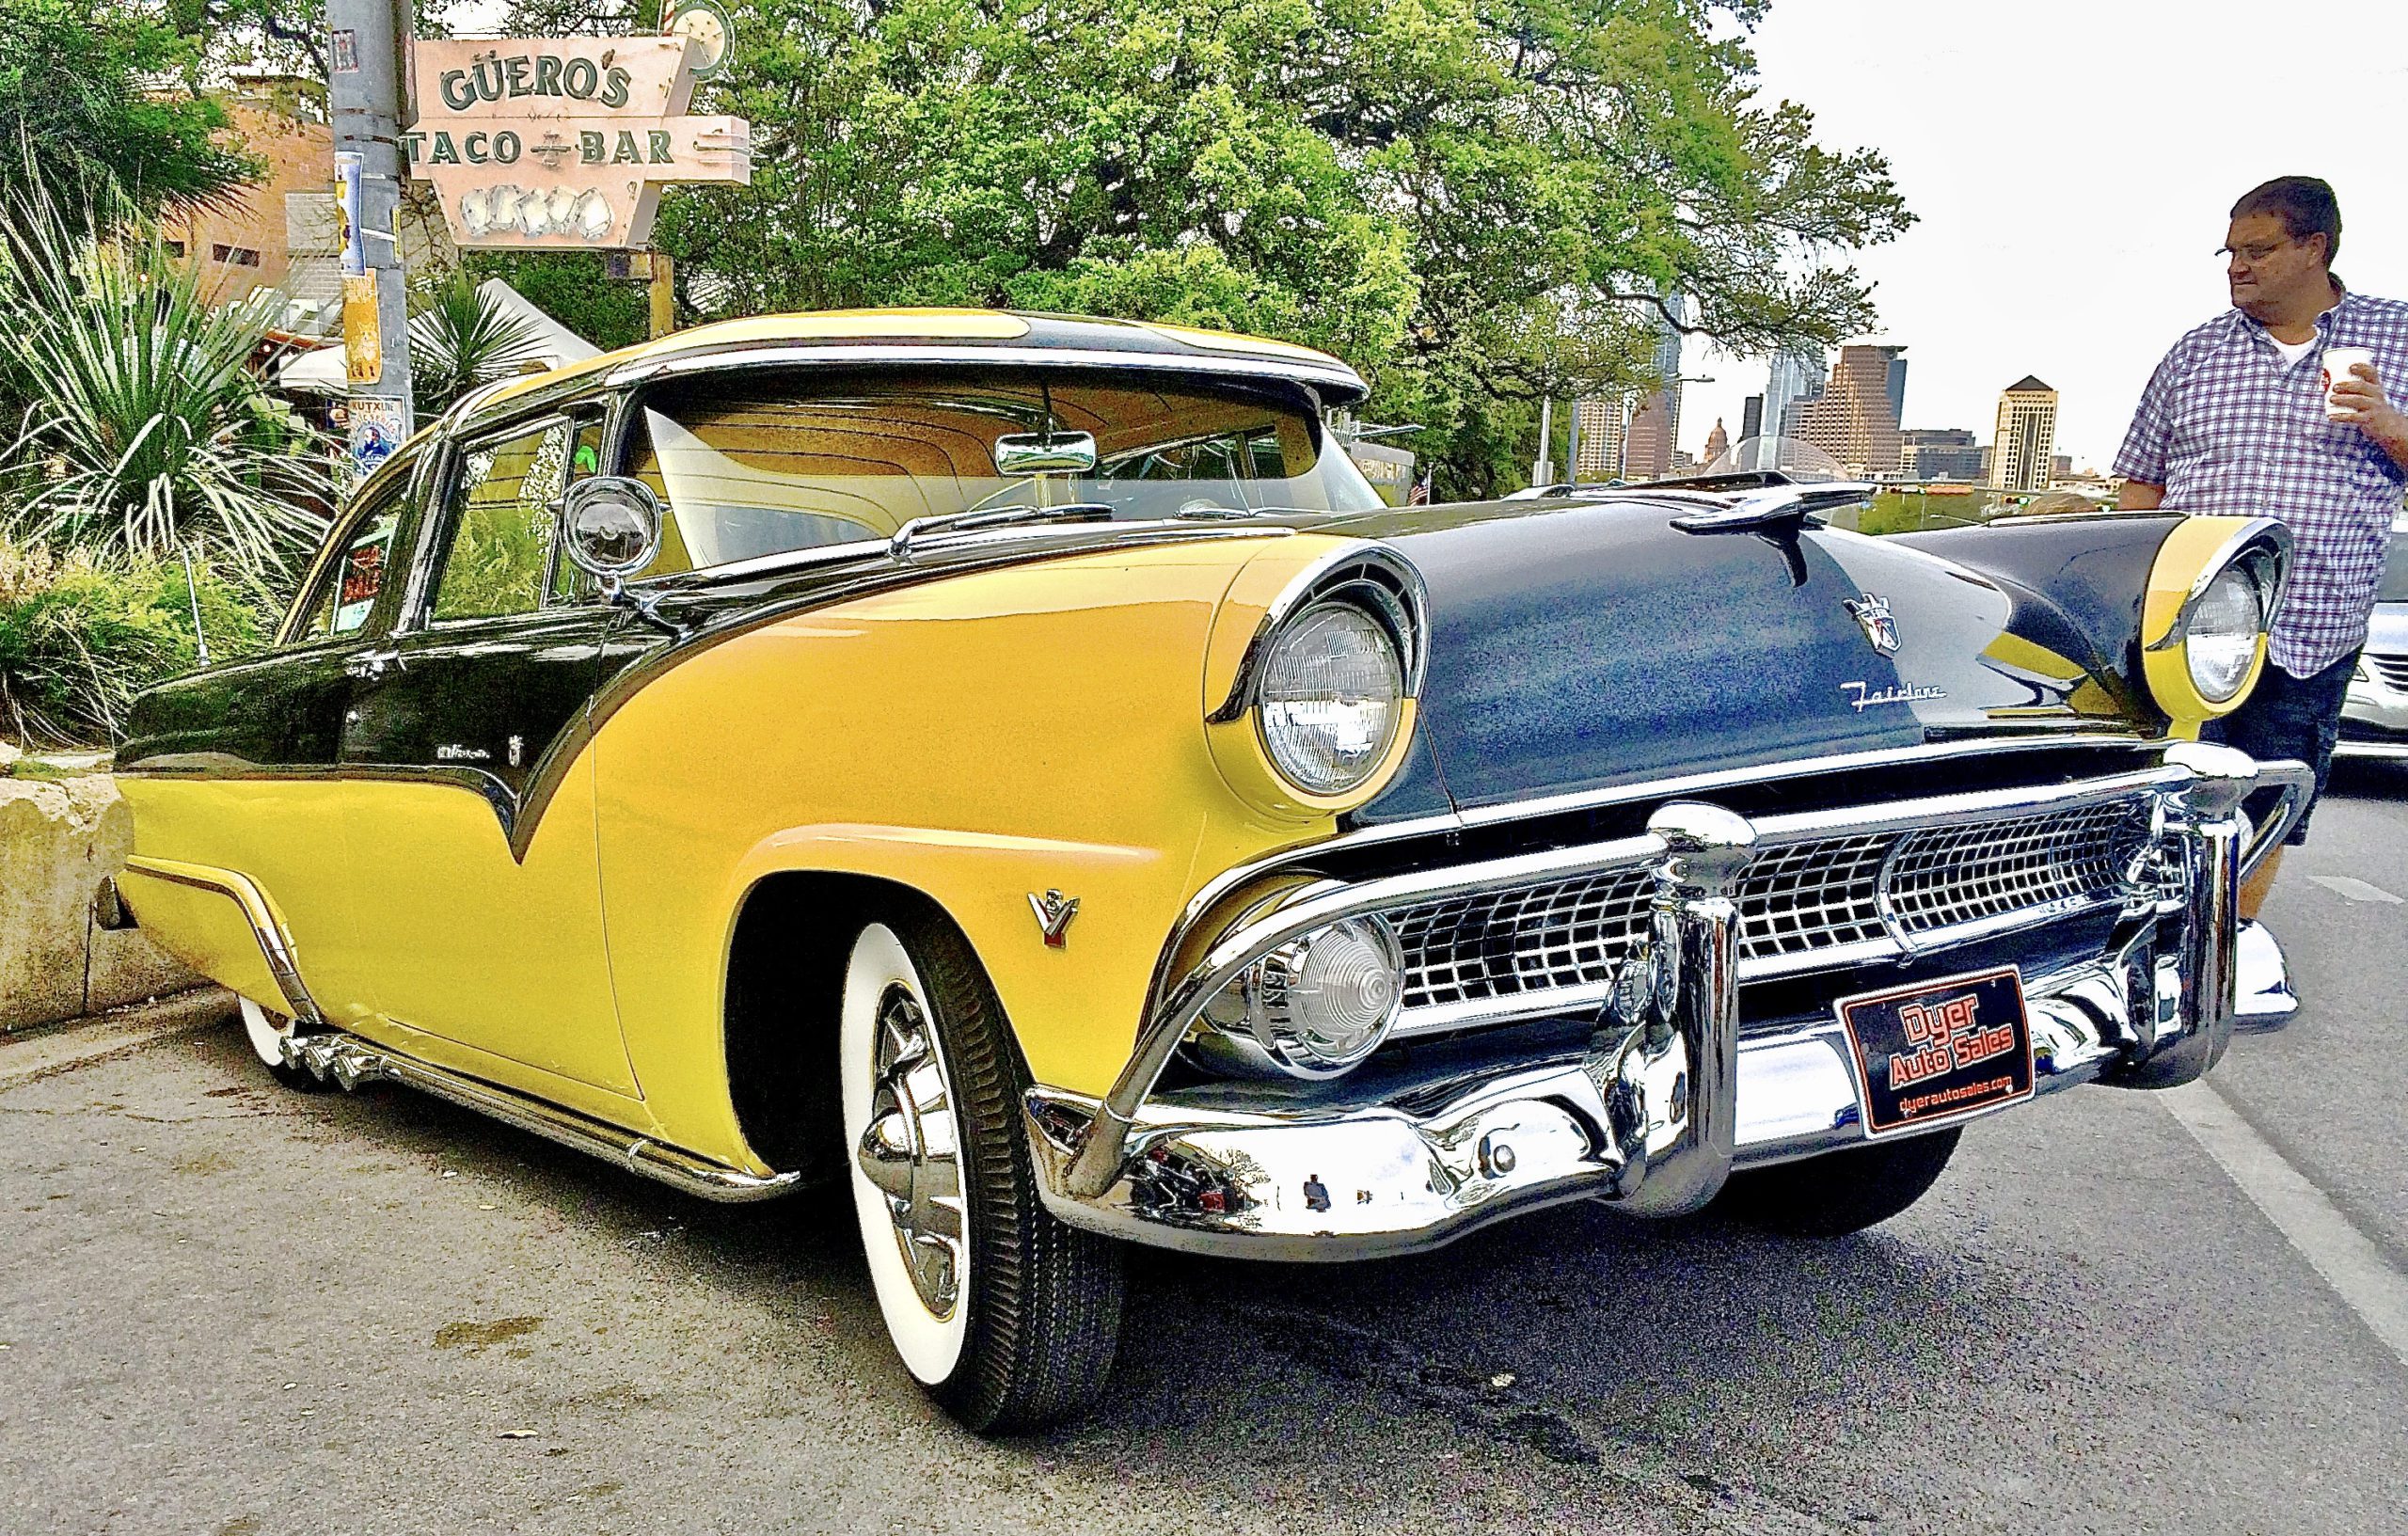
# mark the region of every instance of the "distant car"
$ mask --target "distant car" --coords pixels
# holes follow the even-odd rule
[[[758,1199],[822,1180],[850,1187],[879,1309],[908,1370],[968,1425],[1020,1428],[1076,1410],[1104,1388],[1121,1317],[1120,1242],[1274,1260],[1339,1259],[1431,1248],[1495,1219],[1579,1198],[1654,1217],[1706,1206],[1789,1234],[1835,1235],[1894,1216],[1938,1179],[1967,1119],[2088,1081],[2162,1088],[2206,1072],[2233,1027],[2238,880],[2288,827],[2305,770],[2186,739],[2252,687],[2289,557],[2276,522],[2147,515],[2050,518],[1878,541],[1825,525],[1868,487],[1712,480],[1550,500],[1386,509],[1323,425],[1367,388],[1338,359],[1288,344],[1161,326],[986,312],[906,310],[734,321],[472,395],[369,479],[330,532],[270,654],[163,685],[139,700],[120,761],[137,831],[122,893],[153,939],[236,991],[258,1055],[293,1085],[390,1080],[436,1094],[710,1199]],[[293,1275],[294,1305],[340,1304],[340,1276]]]
[[[2408,760],[2408,517],[2394,524],[2385,575],[2371,619],[2368,639],[2346,697],[2337,753],[2341,756]]]

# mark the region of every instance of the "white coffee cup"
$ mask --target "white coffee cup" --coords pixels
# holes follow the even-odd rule
[[[2374,366],[2374,356],[2368,348],[2351,346],[2326,346],[2322,357],[2322,377],[2328,419],[2340,420],[2341,407],[2333,399],[2333,389],[2341,381],[2353,377],[2352,371],[2354,366],[2364,364],[2371,372]]]

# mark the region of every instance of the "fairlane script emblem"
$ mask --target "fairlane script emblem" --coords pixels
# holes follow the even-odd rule
[[[1067,928],[1079,911],[1080,902],[1077,897],[1065,897],[1061,891],[1049,889],[1041,896],[1035,893],[1028,894],[1027,899],[1039,926],[1046,946],[1055,948],[1066,947]]]
[[[1852,705],[1859,712],[1877,705],[1895,704],[1912,704],[1920,701],[1944,699],[1949,696],[1945,690],[1938,687],[1905,682],[1878,689],[1860,680],[1840,684],[1843,690],[1850,692]]]
[[[1845,607],[1863,630],[1868,641],[1878,655],[1887,657],[1895,655],[1901,647],[1892,608],[1887,599],[1868,592],[1860,598],[1844,599]]]

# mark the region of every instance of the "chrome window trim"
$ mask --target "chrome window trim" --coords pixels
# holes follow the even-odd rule
[[[1346,403],[1362,399],[1369,389],[1360,376],[1345,367],[1239,356],[1193,356],[1170,353],[1000,345],[967,346],[943,343],[822,344],[768,342],[677,357],[637,360],[611,372],[603,382],[611,388],[721,369],[785,366],[911,363],[947,366],[1124,370],[1275,380],[1318,389],[1334,388]]]

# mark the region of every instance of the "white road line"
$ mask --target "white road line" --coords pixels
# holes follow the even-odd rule
[[[2371,883],[2345,876],[2309,875],[2310,880],[2353,902],[2400,905],[2403,898]]]
[[[2243,1120],[2209,1083],[2202,1081],[2156,1096],[2379,1340],[2408,1367],[2408,1281],[2331,1200]]]

